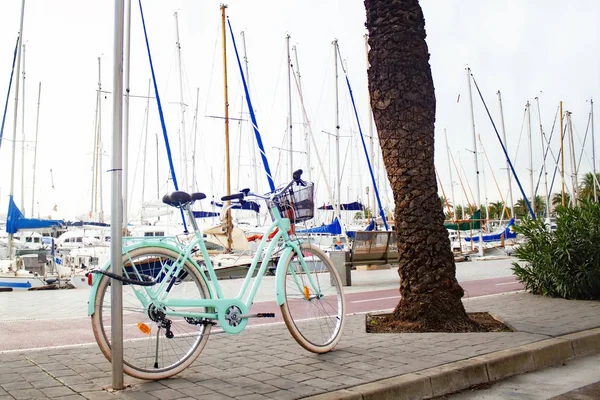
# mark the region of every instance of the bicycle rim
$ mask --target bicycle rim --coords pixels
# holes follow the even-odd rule
[[[144,308],[138,297],[146,298],[146,290],[156,290],[158,285],[147,288],[139,286],[123,284],[122,288],[123,316],[123,370],[127,374],[140,379],[161,379],[177,374],[189,366],[199,355],[208,340],[211,325],[185,319],[181,317],[163,316],[153,307]],[[166,277],[160,273],[165,266],[173,264],[178,259],[178,254],[170,250],[156,247],[137,249],[123,256],[123,274],[133,278],[136,271],[152,276],[159,281],[166,279],[172,284],[165,299],[173,298],[190,300],[208,298],[209,292],[205,281],[192,263],[186,262],[181,272],[175,277]],[[102,275],[95,300],[95,310],[92,316],[92,324],[97,343],[108,360],[112,360],[111,299],[111,278]],[[206,310],[197,306],[194,311],[201,312]],[[172,338],[168,338],[168,331],[172,332]],[[178,312],[187,310],[177,307]]]
[[[345,300],[340,278],[331,261],[325,253],[314,245],[307,243],[302,243],[300,249],[309,270],[314,287],[310,282],[308,276],[301,267],[297,252],[292,252],[283,266],[285,270],[285,303],[281,305],[282,314],[285,322],[294,339],[304,348],[315,353],[325,353],[334,348],[340,340],[344,325],[345,305]]]

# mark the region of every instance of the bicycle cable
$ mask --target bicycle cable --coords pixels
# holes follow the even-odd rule
[[[142,280],[135,280],[115,274],[107,271],[99,270],[93,270],[87,273],[96,273],[101,274],[120,281],[126,283],[133,285],[146,286],[152,286],[157,283],[151,276],[143,274],[139,274]]]

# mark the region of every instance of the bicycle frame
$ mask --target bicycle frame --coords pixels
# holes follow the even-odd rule
[[[279,229],[269,243],[252,287],[250,283],[268,241],[268,233],[263,236],[247,273],[236,297],[228,298],[224,296],[203,238],[203,232],[198,227],[190,207],[186,207],[194,229],[193,238],[187,246],[182,244],[174,238],[156,239],[143,239],[136,243],[124,247],[122,255],[128,255],[131,251],[145,247],[158,247],[170,250],[179,255],[177,261],[169,266],[163,266],[162,272],[166,277],[177,276],[186,262],[190,262],[199,272],[209,288],[209,299],[164,299],[169,290],[170,280],[166,278],[152,286],[130,286],[145,309],[152,304],[158,304],[163,307],[167,316],[178,316],[199,319],[217,320],[221,328],[227,333],[236,334],[242,332],[248,323],[248,314],[271,258],[281,238],[283,242],[283,249],[277,264],[275,281],[276,301],[280,307],[285,301],[285,273],[283,264],[291,252],[295,251],[314,293],[320,293],[320,289],[314,282],[299,247],[300,240],[292,240],[288,233],[291,227],[290,220],[282,217],[276,205],[269,203],[271,212],[275,219],[267,231],[272,233],[277,228]],[[100,279],[93,279],[88,305],[88,316],[93,315],[95,308],[95,299]],[[233,327],[226,319],[226,310],[237,308],[241,314],[241,322]],[[192,252],[195,247],[199,248],[206,266],[206,273],[192,257]],[[176,311],[176,308],[188,308],[203,307],[214,312]],[[111,263],[109,259],[101,268],[105,271],[109,269]],[[133,239],[124,237],[123,242]],[[241,299],[248,294],[245,302]]]

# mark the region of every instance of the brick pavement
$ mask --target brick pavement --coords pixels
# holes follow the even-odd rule
[[[75,346],[46,350],[0,353],[0,399],[83,399],[298,399],[302,398],[327,399],[428,398],[442,394],[444,390],[463,388],[477,380],[508,375],[542,367],[572,357],[600,351],[600,302],[543,298],[523,292],[464,300],[467,311],[488,311],[517,330],[509,333],[469,333],[367,334],[364,327],[365,315],[350,315],[342,341],[332,353],[317,355],[305,351],[293,340],[283,324],[252,327],[236,336],[214,334],[199,358],[191,367],[174,378],[158,381],[141,381],[125,376],[127,388],[121,391],[111,391],[111,366],[95,345]],[[509,365],[509,371],[492,369]],[[584,332],[578,335],[563,336],[577,332]]]

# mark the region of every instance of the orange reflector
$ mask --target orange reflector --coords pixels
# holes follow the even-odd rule
[[[88,286],[92,286],[93,282],[92,278],[93,274],[88,272],[87,275],[87,280]]]
[[[148,335],[149,333],[150,335],[151,331],[150,327],[146,324],[142,322],[139,322],[137,325],[139,330],[143,333]]]
[[[304,286],[303,292],[304,290],[304,295],[305,299],[307,299],[308,300],[310,296],[310,292],[308,287],[306,286]]]

